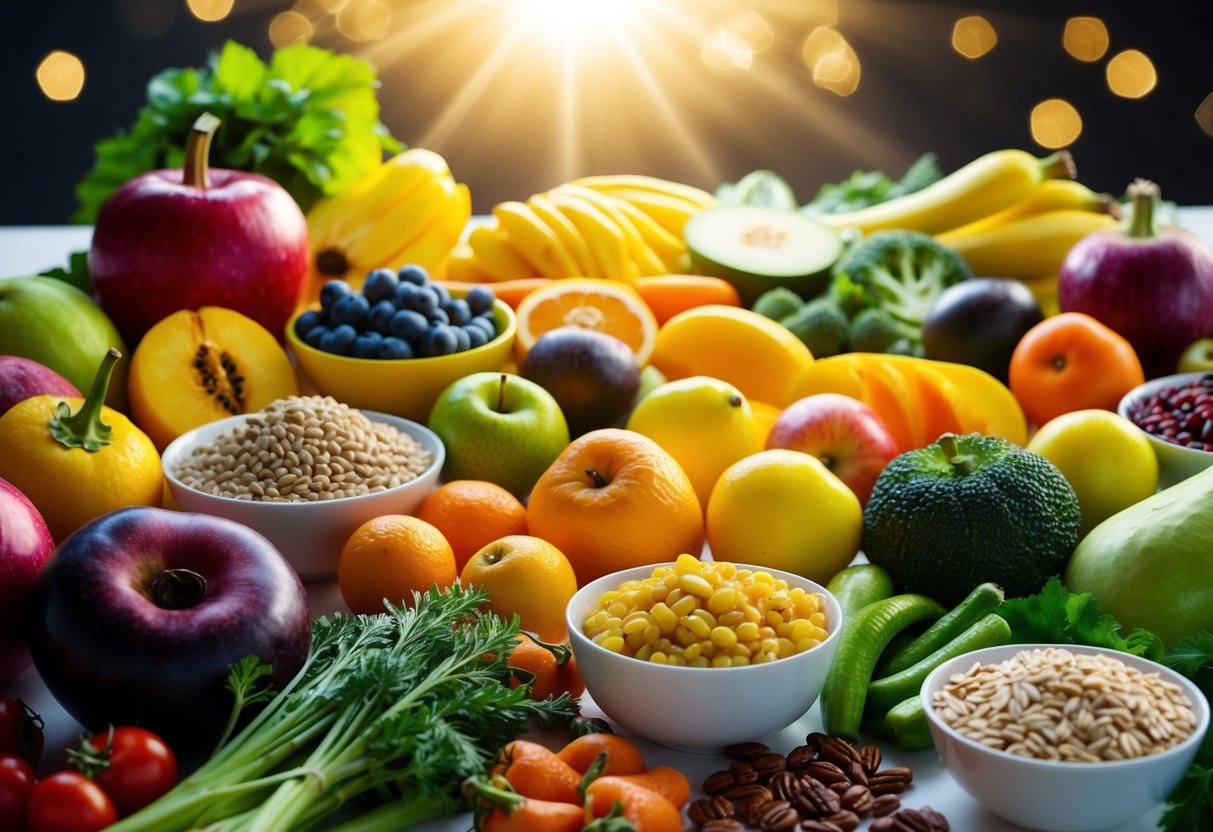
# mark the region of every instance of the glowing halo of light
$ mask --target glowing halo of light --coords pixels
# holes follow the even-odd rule
[[[963,56],[971,60],[979,58],[991,51],[997,43],[997,34],[992,24],[985,18],[979,15],[972,15],[957,20],[954,26],[951,41],[954,50]]]
[[[304,15],[294,10],[288,10],[276,14],[271,20],[268,27],[268,33],[272,45],[276,48],[281,48],[300,42],[307,43],[314,33],[314,27],[310,19]]]
[[[722,73],[749,69],[753,63],[753,50],[748,42],[735,32],[722,28],[704,38],[701,53],[701,58],[706,67],[714,71]]]
[[[35,76],[40,89],[47,98],[53,101],[64,102],[75,100],[83,89],[85,78],[85,69],[81,60],[73,53],[61,50],[54,50],[45,56],[36,69]]]
[[[232,10],[235,0],[187,0],[186,4],[192,14],[199,20],[205,22],[219,22],[228,16]]]
[[[1041,102],[1034,107],[1030,115],[1030,126],[1033,139],[1043,147],[1050,149],[1058,149],[1072,144],[1082,132],[1082,119],[1076,108],[1066,100],[1052,97]]]
[[[1096,17],[1079,16],[1070,18],[1066,23],[1063,32],[1063,46],[1067,53],[1076,59],[1085,62],[1095,62],[1104,56],[1109,46],[1109,34],[1106,26],[1102,20]]]
[[[1134,99],[1143,97],[1152,91],[1157,84],[1157,74],[1153,62],[1141,50],[1129,49],[1118,53],[1106,65],[1106,76],[1109,89],[1118,96]]]

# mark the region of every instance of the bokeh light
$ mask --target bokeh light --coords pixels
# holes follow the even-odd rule
[[[1202,129],[1211,136],[1213,136],[1213,92],[1211,92],[1205,98],[1198,107],[1195,113],[1196,120]]]
[[[1109,87],[1114,94],[1127,98],[1141,98],[1153,90],[1157,83],[1157,73],[1151,60],[1139,50],[1129,49],[1119,53],[1110,60],[1106,68],[1107,82]]]
[[[1094,62],[1103,57],[1109,47],[1109,36],[1107,28],[1100,18],[1080,16],[1071,18],[1066,23],[1063,34],[1063,47],[1072,57],[1085,62]]]
[[[1041,102],[1034,107],[1030,117],[1030,125],[1033,139],[1044,148],[1055,149],[1070,145],[1078,138],[1082,131],[1082,119],[1074,106],[1063,99],[1053,98]]]
[[[37,82],[44,95],[54,101],[71,101],[78,97],[83,87],[85,79],[85,69],[81,60],[70,52],[55,50],[48,54],[37,67],[35,74]]]
[[[269,37],[274,47],[281,48],[299,42],[308,42],[314,33],[314,27],[310,20],[304,15],[292,10],[279,13],[272,18],[268,28]]]
[[[706,67],[714,71],[724,73],[749,69],[753,63],[753,49],[741,36],[725,28],[721,29],[705,37],[701,50],[701,58]]]
[[[805,64],[809,69],[817,86],[827,89],[841,96],[847,96],[855,92],[860,81],[861,69],[858,56],[842,34],[830,26],[819,26],[813,30],[803,44],[802,55]]]
[[[115,6],[115,20],[120,30],[132,38],[149,40],[163,36],[167,33],[176,16],[178,4],[159,0],[118,0]]]
[[[769,48],[774,43],[775,37],[773,28],[764,16],[752,10],[745,10],[734,15],[728,19],[722,27],[724,31],[731,33],[742,40],[752,52],[762,52]]]
[[[348,39],[356,41],[372,41],[383,37],[390,30],[392,21],[392,8],[382,0],[347,0],[344,4],[338,8],[336,15],[336,25],[339,32]]]
[[[976,59],[986,54],[993,49],[997,42],[997,34],[992,24],[986,18],[977,15],[960,18],[954,25],[951,42],[954,50],[963,56],[970,59]]]
[[[205,22],[216,22],[222,20],[228,16],[232,10],[235,0],[187,0],[187,5],[192,14],[198,19]]]

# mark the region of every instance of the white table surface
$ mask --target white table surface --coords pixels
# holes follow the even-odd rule
[[[880,741],[886,765],[908,765],[916,772],[913,786],[903,796],[903,805],[915,807],[928,805],[944,814],[956,832],[1012,832],[1019,829],[987,812],[958,786],[949,773],[940,765],[934,751],[902,752]],[[89,227],[0,227],[0,278],[29,274],[66,263],[68,252],[85,248],[92,234]],[[15,681],[0,688],[1,694],[22,698],[46,719],[47,750],[40,768],[40,776],[64,767],[63,749],[73,741],[80,728],[51,697],[33,667]],[[686,773],[695,789],[691,799],[701,795],[697,786],[712,771],[725,767],[727,760],[719,754],[689,754],[668,749],[631,736],[639,744],[649,765],[670,765]],[[816,704],[803,717],[784,729],[761,739],[777,751],[786,752],[803,742],[805,734],[823,728]],[[345,609],[334,581],[308,583],[313,611],[318,614]],[[1180,223],[1213,245],[1213,206],[1181,209]],[[466,832],[470,827],[470,816],[464,815],[417,826],[418,832]],[[1160,806],[1141,818],[1110,832],[1148,832],[1155,829],[1164,807]],[[588,695],[581,698],[584,715],[604,716]],[[659,692],[638,691],[636,695],[651,697],[655,707],[663,707]],[[753,707],[762,708],[762,692],[755,691]],[[666,707],[676,708],[679,703],[671,702]]]

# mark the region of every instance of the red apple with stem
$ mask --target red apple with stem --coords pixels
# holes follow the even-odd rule
[[[309,253],[306,221],[298,205],[282,187],[262,175],[226,169],[207,170],[207,155],[220,120],[206,112],[194,124],[186,147],[183,169],[148,172],[125,183],[106,200],[99,213],[89,254],[89,271],[95,297],[132,348],[150,327],[175,311],[220,305],[252,318],[281,339],[307,275]]]
[[[835,393],[823,393],[805,397],[791,404],[778,416],[766,440],[766,449],[782,448],[800,451],[817,457],[854,492],[862,506],[866,504],[878,475],[899,452],[897,444],[876,412],[859,400]]]
[[[32,663],[22,631],[32,587],[54,548],[54,543],[47,525],[31,501],[19,490],[4,479],[0,479],[0,687],[17,677]]]

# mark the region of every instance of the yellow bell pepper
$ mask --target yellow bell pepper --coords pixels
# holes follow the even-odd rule
[[[46,395],[29,398],[13,406],[0,419],[0,477],[9,481],[32,501],[47,523],[56,542],[60,542],[79,527],[109,511],[133,505],[161,506],[163,480],[160,458],[151,440],[121,413],[103,405],[112,372],[121,354],[111,347],[103,360],[86,399]]]

